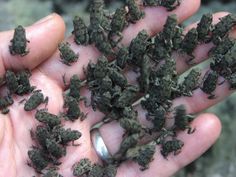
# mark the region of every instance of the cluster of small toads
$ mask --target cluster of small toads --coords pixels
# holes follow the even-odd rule
[[[74,146],[74,141],[78,140],[82,135],[79,131],[68,128],[64,128],[62,124],[62,119],[73,121],[80,118],[84,118],[86,116],[80,111],[79,102],[84,99],[80,95],[81,82],[78,76],[72,75],[69,86],[69,92],[64,95],[65,101],[64,107],[65,111],[57,115],[49,113],[47,109],[37,109],[41,104],[45,103],[48,104],[49,98],[42,93],[41,90],[35,90],[37,87],[31,86],[29,78],[31,74],[29,70],[23,70],[16,73],[10,70],[7,70],[0,84],[6,84],[8,95],[0,98],[0,110],[5,114],[9,112],[8,106],[12,105],[14,102],[12,98],[14,94],[21,96],[28,94],[31,94],[27,100],[23,99],[21,102],[25,101],[24,108],[25,111],[32,111],[36,109],[35,118],[40,124],[36,126],[35,130],[31,129],[30,133],[32,138],[36,144],[27,152],[30,160],[29,165],[33,167],[38,173],[43,173],[44,177],[51,176],[62,176],[57,173],[57,166],[61,164],[59,161],[60,158],[66,155],[66,145],[67,147],[71,141]],[[15,30],[12,41],[11,39],[12,44],[9,48],[11,54],[16,55],[23,56],[28,54],[27,45],[28,40],[26,38],[25,30],[22,26],[18,26]],[[59,45],[59,49],[66,52],[63,56],[61,55],[63,62],[69,65],[73,57],[70,56],[70,61],[63,60],[64,55],[68,57],[71,53],[67,51],[67,43]]]
[[[236,20],[235,16],[230,14],[223,18],[215,25],[211,24],[213,19],[212,14],[204,14],[196,28],[192,28],[185,35],[183,26],[178,24],[177,16],[173,14],[168,17],[164,26],[163,30],[154,37],[150,37],[145,30],[140,31],[127,48],[120,43],[122,39],[122,32],[129,23],[135,23],[146,15],[140,6],[134,1],[126,1],[125,5],[117,9],[113,15],[109,15],[104,8],[102,1],[97,0],[90,6],[90,24],[87,28],[81,18],[77,17],[75,19],[81,23],[80,31],[74,19],[75,30],[73,32],[76,43],[85,45],[90,44],[94,44],[102,54],[98,59],[97,64],[89,63],[86,74],[88,86],[91,92],[91,104],[94,110],[98,109],[105,114],[103,122],[118,121],[120,125],[125,131],[124,137],[119,150],[113,157],[110,162],[117,165],[126,160],[132,160],[136,162],[141,166],[141,170],[146,169],[153,158],[155,151],[155,145],[161,145],[161,154],[166,158],[170,152],[179,153],[184,144],[182,141],[177,139],[177,132],[186,130],[190,134],[194,132],[196,128],[191,128],[190,123],[195,117],[187,114],[187,111],[183,105],[172,108],[172,100],[182,96],[186,96],[191,97],[195,89],[200,88],[203,92],[207,94],[209,99],[215,98],[214,92],[218,84],[219,75],[224,77],[230,82],[230,88],[233,88],[234,84],[233,55],[235,41],[228,37],[229,32],[236,24]],[[194,64],[194,51],[198,45],[211,42],[216,45],[209,54],[213,59],[210,69],[201,80],[201,70],[197,68],[191,70],[181,83],[176,70],[176,62],[172,55],[173,51],[179,53],[187,58],[186,64]],[[153,127],[145,127],[139,123],[137,113],[131,103],[140,98],[140,94],[144,96],[141,102],[142,107],[147,110],[147,119],[152,123]],[[161,4],[155,1],[143,1],[143,6],[156,6],[161,5],[165,7],[169,10],[179,5],[179,1],[166,1]],[[130,84],[124,74],[124,69],[133,69],[139,76],[135,85]],[[140,139],[144,139],[154,133],[160,134],[154,140],[147,144],[140,144]],[[166,118],[172,114],[174,122],[171,127],[166,127]],[[110,58],[115,59],[115,62],[108,62]],[[229,54],[226,61],[225,59],[227,51]],[[86,42],[77,42],[81,39]]]
[[[4,77],[3,77],[1,85],[2,84],[6,84],[8,94],[5,96],[0,98],[0,110],[1,110],[3,114],[7,114],[9,111],[8,106],[12,105],[14,102],[12,98],[12,95],[15,94],[21,96],[32,92],[35,88],[34,86],[31,86],[29,81],[30,73],[28,70],[24,70],[17,72],[19,73],[14,73],[13,71],[9,70],[7,70]],[[31,101],[27,100],[29,101],[26,101],[25,109],[27,112],[27,109]]]
[[[172,151],[176,156],[181,150],[185,143],[177,138],[178,132],[187,130],[188,135],[196,130],[189,125],[195,117],[188,114],[184,104],[172,109],[172,101],[176,98],[183,96],[191,97],[195,89],[200,88],[210,100],[215,98],[214,92],[218,84],[219,76],[224,77],[229,83],[231,89],[236,88],[236,69],[235,65],[236,47],[236,40],[229,38],[229,32],[236,24],[236,16],[231,14],[224,17],[216,24],[212,24],[213,19],[212,14],[204,14],[196,28],[190,29],[185,35],[183,26],[179,24],[176,14],[169,15],[162,31],[153,37],[149,36],[146,30],[141,30],[128,46],[122,45],[122,31],[131,23],[136,23],[145,16],[144,6],[162,6],[171,11],[180,5],[180,0],[143,0],[140,5],[134,0],[128,0],[112,14],[106,11],[103,0],[92,0],[89,10],[90,14],[90,23],[87,27],[82,18],[76,16],[73,21],[74,27],[73,33],[75,44],[84,45],[94,44],[101,54],[96,63],[89,63],[86,72],[86,83],[91,93],[91,105],[94,111],[98,110],[104,113],[104,123],[116,120],[125,131],[119,150],[109,160],[109,165],[104,167],[98,164],[93,164],[87,159],[82,159],[73,166],[73,176],[81,176],[112,177],[116,175],[116,169],[123,161],[132,160],[141,166],[140,170],[148,169],[156,149],[156,145],[160,146],[160,152],[165,159]],[[38,173],[47,168],[50,163],[56,166],[60,165],[59,159],[66,154],[66,146],[69,142],[77,140],[82,135],[77,131],[62,128],[60,116],[54,115],[44,110],[37,110],[35,117],[41,124],[32,132],[32,136],[36,141],[38,147],[33,147],[28,153],[33,167]],[[197,68],[190,71],[183,81],[179,79],[176,69],[176,61],[172,56],[174,51],[189,59],[186,64],[194,64],[194,51],[197,45],[210,42],[214,43],[214,48],[208,53],[212,60],[209,71],[201,79],[201,70]],[[79,119],[83,120],[87,116],[79,110],[79,102],[84,99],[79,92],[84,83],[75,75],[70,78],[69,91],[64,94],[64,106],[65,112],[60,115],[70,121]],[[15,76],[13,72],[8,71],[6,75],[6,82],[10,93],[25,94],[33,91],[33,95],[26,101],[25,110],[29,112],[48,100],[39,90],[35,90],[30,86],[24,86],[25,80],[20,85],[20,75]],[[26,47],[27,41],[24,30],[21,26],[16,28],[10,51],[13,55],[18,54],[22,56],[28,53]],[[79,55],[72,50],[69,43],[62,43],[58,46],[62,63],[69,66],[78,61]],[[141,107],[147,111],[146,118],[153,125],[147,127],[140,124],[137,112],[132,104],[141,97]],[[134,70],[138,76],[136,84],[130,84],[123,70]],[[8,105],[14,103],[9,95],[0,100],[1,109],[5,112]],[[167,126],[167,117],[172,117],[173,125]],[[155,134],[157,136],[148,142],[142,141],[151,137]],[[56,169],[49,168],[47,173],[56,173]]]
[[[60,165],[59,159],[66,155],[66,147],[71,141],[74,146],[74,141],[78,139],[82,136],[80,132],[69,128],[65,129],[61,123],[61,119],[62,115],[58,116],[50,113],[45,109],[36,110],[35,119],[41,123],[34,129],[30,131],[32,139],[37,143],[28,151],[28,155],[30,160],[29,165],[33,167],[36,171],[40,173],[50,165],[51,167],[46,170],[44,176],[57,175],[56,166]],[[0,108],[4,114],[9,112],[8,106],[12,105],[14,102],[12,98],[13,93],[20,96],[32,93],[32,94],[26,101],[24,105],[24,111],[32,111],[36,109],[40,104],[48,102],[48,97],[44,97],[43,93],[41,93],[41,90],[35,90],[35,86],[31,86],[29,79],[31,73],[27,70],[22,70],[15,74],[13,71],[7,70],[2,83],[5,83],[8,91],[8,95],[0,98]],[[70,97],[76,100],[76,103],[79,98],[73,91],[76,86],[73,85],[74,81],[72,81],[71,92],[69,92]],[[71,117],[68,111],[62,116],[67,118],[72,121],[76,119],[75,117]],[[80,117],[78,115],[77,119]],[[78,92],[79,90],[74,91]],[[22,102],[26,100],[22,100]],[[51,166],[54,165],[54,167]]]
[[[37,147],[35,146],[30,150],[28,151],[28,155],[31,162],[30,164],[37,172],[42,173],[44,170],[44,177],[52,175],[56,175],[61,176],[56,172],[57,168],[61,163],[59,159],[66,155],[66,148],[72,141],[72,145],[76,146],[78,144],[74,144],[74,141],[78,140],[82,135],[79,131],[68,128],[63,128],[61,118],[64,118],[65,120],[74,121],[78,119],[82,120],[86,117],[80,110],[79,106],[79,102],[84,99],[80,96],[80,92],[81,82],[77,75],[73,75],[70,80],[69,88],[69,92],[64,94],[64,106],[65,112],[60,113],[60,115],[55,115],[47,111],[47,109],[41,109],[36,111],[35,117],[41,124],[37,126],[35,130],[31,130],[32,139],[36,141]],[[50,168],[46,167],[50,166]]]
[[[40,118],[40,122],[44,122],[42,124],[37,126],[34,132],[32,129],[31,132],[32,139],[36,141],[37,146],[33,146],[31,150],[28,151],[28,155],[31,162],[28,164],[31,166],[39,173],[42,173],[43,169],[45,174],[49,172],[52,168],[57,169],[57,166],[61,164],[59,161],[60,158],[66,155],[66,147],[69,143],[74,141],[80,138],[81,137],[81,133],[79,131],[75,130],[71,130],[70,128],[66,129],[59,123],[61,123],[58,117],[55,116],[46,112],[41,112],[38,114],[43,114]],[[46,168],[49,166],[50,164],[50,168]],[[73,143],[73,145],[77,145],[75,144]]]
[[[83,83],[79,78],[77,75],[73,75],[70,79],[70,83],[68,87],[69,88],[69,92],[68,92],[63,95],[64,99],[64,104],[63,108],[65,108],[65,112],[61,114],[65,119],[66,120],[74,121],[78,119],[79,119],[82,121],[86,118],[86,114],[82,113],[79,106],[80,101],[84,100],[85,104],[86,104],[87,99],[86,98],[81,96],[80,93],[80,89],[83,85]],[[63,75],[63,80],[65,81],[64,77]],[[64,81],[65,85],[67,84]]]
[[[85,158],[84,158],[80,160],[80,161],[73,165],[73,175],[76,176],[82,176],[87,177],[85,176],[94,177],[100,176],[109,177],[114,177],[116,176],[116,172],[117,170],[115,165],[109,164],[104,167],[98,164],[92,164],[92,163],[89,159]]]

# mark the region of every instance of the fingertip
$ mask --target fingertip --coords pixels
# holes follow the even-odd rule
[[[40,28],[48,28],[48,30],[46,29],[44,30],[47,31],[50,29],[53,30],[51,33],[53,32],[53,35],[56,31],[56,33],[60,34],[60,42],[63,38],[64,40],[64,35],[66,30],[66,26],[64,21],[62,17],[56,13],[53,13],[45,17],[28,27],[26,27],[26,30],[29,30],[29,32],[35,32],[36,29],[40,27]]]
[[[201,0],[194,0],[190,1],[184,0],[186,1],[182,1],[182,4],[179,6],[180,7],[171,13],[176,13],[181,22],[189,18],[196,13],[199,9],[201,5]]]
[[[59,43],[64,39],[65,35],[66,28],[65,23],[61,16],[55,13],[53,13],[49,19],[43,22],[34,24],[27,29],[28,31],[29,29],[29,38],[30,42],[29,47],[31,51],[32,55],[32,56],[29,55],[27,59],[25,59],[28,65],[32,68],[34,68],[47,59],[56,51]],[[34,60],[32,60],[32,57],[34,57]]]
[[[49,16],[51,16],[51,18],[43,22],[34,24],[30,27],[29,28],[29,40],[32,39],[32,44],[31,51],[34,58],[35,56],[34,60],[32,60],[32,56],[30,57],[30,55],[28,56],[30,59],[26,61],[28,65],[29,65],[33,68],[37,66],[45,60],[49,58],[57,49],[58,45],[64,38],[65,31],[66,29],[64,21],[61,16],[55,13]]]
[[[179,137],[185,141],[187,141],[188,144],[191,144],[196,145],[196,141],[202,144],[202,146],[198,150],[202,149],[201,153],[205,152],[204,149],[207,150],[210,146],[214,144],[214,143],[220,135],[221,131],[221,123],[218,117],[215,115],[211,113],[203,113],[196,117],[192,123],[191,122],[191,127],[196,129],[194,133],[189,135],[185,132],[181,132],[179,135]],[[190,149],[189,146],[188,149]]]
[[[63,40],[65,31],[65,24],[62,17],[54,13],[42,19],[30,26],[25,27],[26,31],[26,38],[30,41],[27,45],[27,50],[29,50],[28,54],[24,56],[16,55],[12,56],[9,51],[9,45],[11,45],[10,41],[13,37],[14,30],[0,33],[1,44],[0,45],[0,61],[2,66],[5,66],[0,68],[0,74],[4,74],[6,69],[11,68],[18,70],[24,68],[33,69],[52,55],[57,48],[58,43]]]
[[[214,18],[222,18],[224,16],[228,15],[230,13],[225,11],[219,11],[221,12],[217,12],[214,14]]]
[[[194,133],[189,135],[185,132],[181,132],[178,136],[185,144],[186,145],[182,148],[182,152],[177,156],[171,157],[173,160],[176,166],[176,170],[180,169],[190,163],[196,159],[209,149],[216,141],[219,137],[221,132],[221,123],[219,119],[216,115],[209,113],[204,113],[195,118],[195,120],[191,123],[191,127],[196,129]]]
[[[211,136],[212,144],[217,140],[217,139],[220,135],[222,128],[221,122],[220,120],[215,114],[211,113],[204,113],[200,115],[193,122],[193,126],[197,126],[199,130],[199,132],[203,135],[209,135],[210,138]]]

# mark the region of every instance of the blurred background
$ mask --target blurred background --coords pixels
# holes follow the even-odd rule
[[[236,121],[235,117],[236,111],[236,94],[233,94],[225,100],[204,112],[212,112],[219,116],[223,125],[222,133],[216,144],[197,160],[176,174],[175,177],[236,177]],[[26,26],[31,24],[52,12],[56,12],[62,15],[67,24],[67,31],[66,35],[69,36],[72,30],[72,20],[75,15],[81,15],[87,23],[89,19],[87,11],[89,0],[0,0],[0,31],[12,29],[20,24]],[[236,0],[202,0],[202,5],[197,14],[185,22],[185,25],[195,21],[199,20],[202,14],[209,12],[228,11],[232,13],[236,13]],[[111,10],[116,8],[123,0],[105,0],[108,8]]]

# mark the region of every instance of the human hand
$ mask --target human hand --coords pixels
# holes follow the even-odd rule
[[[28,45],[30,50],[29,54],[23,57],[12,57],[9,53],[8,46],[13,32],[5,32],[0,34],[1,44],[1,53],[0,57],[1,65],[0,71],[3,76],[7,68],[17,69],[28,68],[32,70],[31,83],[43,92],[45,96],[49,97],[48,111],[57,115],[63,105],[63,99],[62,94],[65,88],[62,77],[66,73],[66,82],[74,74],[80,75],[81,80],[85,78],[83,71],[83,67],[87,65],[90,60],[95,62],[100,53],[92,46],[77,46],[73,41],[73,37],[66,39],[72,44],[72,48],[81,55],[78,62],[69,67],[60,62],[59,51],[55,52],[53,56],[48,59],[63,37],[64,28],[64,24],[56,14],[44,27],[30,27],[26,29],[27,33],[27,38],[31,41]],[[117,177],[121,177],[125,176],[130,177],[149,177],[153,175],[163,177],[172,175],[177,171],[198,157],[203,153],[213,144],[220,134],[221,126],[219,119],[215,116],[211,114],[201,114],[191,124],[192,127],[196,127],[196,131],[190,135],[183,132],[177,136],[186,143],[178,156],[170,155],[167,160],[160,155],[158,146],[153,160],[148,170],[141,172],[138,165],[132,162],[124,162],[118,169]],[[0,167],[0,176],[23,177],[37,175],[33,169],[26,164],[28,159],[27,152],[33,144],[29,130],[37,126],[37,122],[34,118],[35,110],[29,113],[24,111],[23,105],[18,103],[23,98],[15,96],[15,102],[10,108],[10,113],[7,115],[1,115],[0,122],[0,159],[2,163]],[[87,119],[82,122],[78,121],[73,122],[65,122],[64,125],[73,129],[79,130],[83,136],[76,142],[81,146],[68,146],[66,157],[59,159],[62,163],[58,172],[67,177],[73,176],[71,168],[74,163],[85,157],[90,159],[94,162],[100,162],[99,158],[96,154],[90,140],[90,128],[95,124],[101,121],[103,114],[98,112],[93,112],[92,108],[87,108],[81,103],[81,110],[87,114]],[[163,25],[168,14],[163,8],[145,8],[146,16],[134,25],[130,25],[124,32],[124,37],[123,44],[129,44],[131,40],[135,37],[140,30],[146,29],[150,35],[153,35],[162,29]],[[194,91],[193,97],[182,97],[174,100],[174,106],[181,104],[186,105],[188,113],[197,113],[217,103],[231,93],[228,89],[227,82],[217,88],[216,92],[217,98],[212,100],[207,99],[207,96],[199,89]],[[100,132],[110,153],[113,154],[118,150],[123,134],[123,130],[115,121],[104,125],[100,128]],[[199,0],[189,1],[183,0],[182,5],[171,13],[176,13],[182,22],[196,12],[200,4]],[[199,46],[195,51],[195,62],[199,63],[207,58],[207,53],[213,44],[205,44]],[[175,55],[177,62],[177,70],[180,75],[189,68],[181,56]],[[141,108],[141,106],[137,106],[140,122],[145,124],[145,113]],[[131,82],[134,82],[136,77],[133,72],[125,72]],[[219,13],[214,15],[215,23],[219,17],[225,16],[225,13]],[[89,97],[89,92],[86,88],[82,88],[82,94]],[[158,24],[155,21],[160,20]]]

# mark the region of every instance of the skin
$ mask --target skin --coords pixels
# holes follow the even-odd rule
[[[10,68],[15,69],[29,68],[33,70],[30,82],[44,93],[44,95],[49,96],[48,111],[57,114],[63,106],[63,101],[62,92],[66,89],[62,77],[63,73],[66,73],[66,82],[68,82],[70,77],[74,74],[78,74],[84,80],[83,66],[88,64],[90,60],[95,61],[100,54],[93,46],[77,46],[73,41],[73,36],[65,40],[71,43],[73,50],[80,53],[79,61],[69,67],[60,62],[59,53],[56,49],[58,43],[62,41],[64,37],[65,27],[63,20],[57,14],[53,14],[45,20],[26,28],[27,38],[31,41],[28,45],[30,53],[23,57],[10,55],[8,47],[14,31],[0,32],[0,75],[4,74],[6,70]],[[176,156],[170,155],[167,160],[161,156],[158,148],[153,161],[148,170],[141,172],[138,165],[132,162],[126,162],[121,165],[118,170],[117,177],[149,177],[155,174],[155,177],[168,177],[172,175],[180,169],[199,157],[202,154],[211,146],[212,146],[220,134],[221,128],[221,124],[218,118],[212,114],[201,114],[192,122],[191,126],[196,127],[196,131],[190,135],[185,132],[181,132],[178,136],[185,144],[180,154]],[[35,128],[38,123],[34,118],[35,110],[29,113],[24,111],[23,104],[18,104],[22,97],[14,97],[15,102],[10,108],[10,113],[6,115],[0,114],[0,161],[5,163],[0,163],[0,176],[9,176],[13,177],[26,176],[38,176],[31,167],[27,166],[27,152],[33,144],[30,134],[30,129]],[[78,130],[82,133],[82,137],[74,143],[81,146],[69,146],[67,149],[67,155],[60,160],[62,163],[58,172],[64,176],[73,177],[71,168],[73,164],[83,158],[88,158],[94,162],[101,162],[94,150],[90,140],[90,128],[95,124],[101,121],[103,114],[98,112],[93,112],[91,108],[87,108],[81,103],[80,108],[84,113],[88,113],[87,119],[82,122],[78,121],[72,122],[63,122],[64,126]],[[130,26],[123,31],[124,37],[122,43],[128,45],[141,29],[146,29],[150,35],[153,35],[162,29],[164,23],[168,13],[163,7],[156,8],[145,8],[146,17],[137,23]],[[207,95],[199,89],[195,90],[192,97],[182,97],[174,100],[174,105],[185,104],[187,109],[188,113],[197,113],[217,103],[233,92],[228,91],[228,84],[226,82],[222,85],[218,86],[215,93],[218,98],[211,100],[207,99]],[[122,139],[123,130],[116,122],[111,122],[101,127],[100,132],[111,154],[113,154],[117,151]],[[176,13],[181,21],[186,19],[195,13],[200,5],[200,0],[191,1],[183,0],[182,4],[172,13]],[[200,46],[195,50],[196,58],[196,64],[201,62],[206,59],[207,53],[213,44],[205,44]],[[179,74],[190,68],[184,62],[183,56],[179,56],[175,54],[177,61],[177,69]],[[139,119],[142,124],[148,124],[145,119],[145,111],[138,105],[136,108],[139,114]],[[126,74],[130,82],[135,82],[136,78],[135,74],[131,72],[127,72]],[[219,13],[214,15],[214,22],[217,22],[218,18],[226,15],[226,13]],[[89,96],[89,92],[86,88],[82,88],[82,96]],[[155,24],[156,19],[162,20]],[[5,92],[3,87],[0,92]],[[236,36],[236,33],[231,34]],[[189,26],[186,31],[190,28]]]

